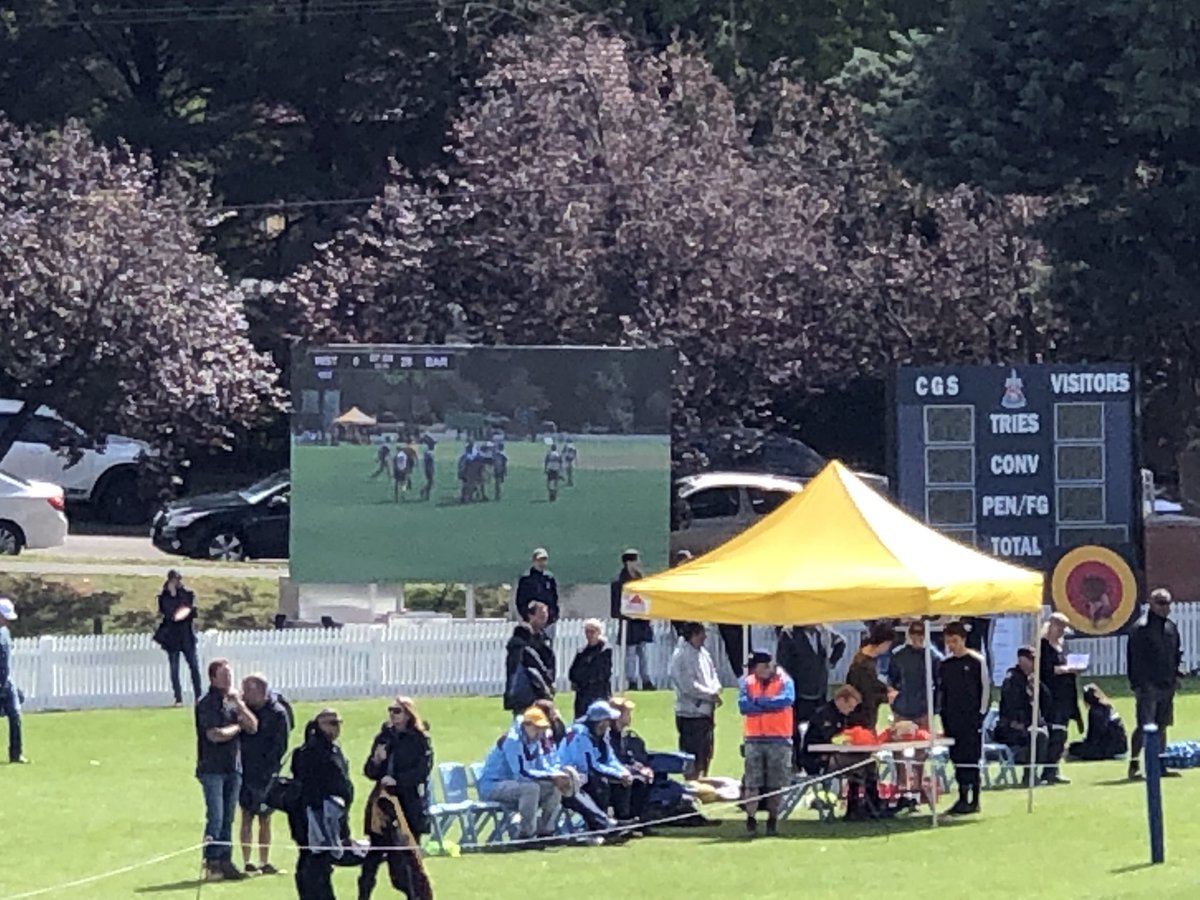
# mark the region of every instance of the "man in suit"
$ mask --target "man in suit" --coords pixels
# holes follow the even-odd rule
[[[779,666],[789,674],[794,682],[795,696],[793,704],[795,726],[798,732],[802,725],[810,722],[818,709],[825,704],[830,673],[845,653],[846,643],[840,635],[820,625],[787,626],[778,633],[776,657]],[[798,765],[802,741],[796,740],[795,745]]]

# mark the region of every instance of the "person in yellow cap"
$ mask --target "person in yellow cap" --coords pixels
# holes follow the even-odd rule
[[[551,723],[545,713],[536,707],[529,707],[519,718],[508,732],[496,742],[485,759],[478,783],[481,800],[516,808],[519,815],[518,839],[528,842],[526,846],[538,846],[537,838],[552,839],[563,796],[571,790],[571,779],[548,753],[542,740]]]

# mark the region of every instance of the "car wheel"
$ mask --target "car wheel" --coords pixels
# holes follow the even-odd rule
[[[19,527],[12,523],[4,521],[0,523],[0,556],[6,555],[15,556],[19,554],[24,545],[25,541],[23,533]]]
[[[216,561],[233,562],[239,562],[246,559],[245,545],[240,535],[233,531],[222,530],[213,533],[209,538],[206,545],[206,558]]]
[[[140,494],[137,474],[133,471],[118,471],[105,480],[101,489],[97,505],[103,518],[110,523],[127,525],[142,524],[148,520],[149,507]]]

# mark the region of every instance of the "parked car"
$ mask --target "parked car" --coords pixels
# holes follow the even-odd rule
[[[708,472],[679,478],[675,483],[670,542],[671,554],[684,550],[698,556],[724,543],[801,491],[808,480],[777,475],[740,472]],[[886,492],[888,482],[884,477],[867,473],[855,473],[878,490]]]
[[[2,461],[5,470],[21,478],[61,485],[68,501],[91,503],[105,520],[120,524],[134,524],[147,521],[149,509],[139,492],[138,463],[144,455],[153,455],[154,451],[146,443],[118,435],[105,435],[101,441],[93,441],[80,429],[47,407],[41,407],[20,432],[16,441]],[[0,398],[0,431],[22,407],[22,401]],[[74,463],[60,447],[78,446],[79,458]]]
[[[201,559],[232,561],[251,559],[287,559],[289,550],[290,498],[290,474],[285,469],[239,491],[194,496],[171,503],[159,511],[153,519],[152,538],[154,545],[164,552]]]
[[[0,469],[0,555],[16,555],[24,549],[36,550],[54,548],[64,544],[68,533],[68,522],[65,512],[65,494],[59,486],[43,482],[27,480]]]

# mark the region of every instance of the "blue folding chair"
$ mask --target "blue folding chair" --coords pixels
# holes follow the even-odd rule
[[[476,828],[478,835],[483,835],[486,830],[485,844],[492,845],[501,843],[506,839],[514,839],[517,831],[514,819],[515,810],[494,802],[483,801],[479,795],[479,784],[483,769],[483,762],[475,762],[467,767],[470,787],[475,793],[477,807]]]
[[[979,764],[982,784],[984,788],[992,787],[993,778],[989,767],[994,764],[998,767],[995,779],[996,786],[1001,787],[1006,785],[1019,786],[1021,780],[1013,751],[1008,745],[994,741],[994,731],[998,723],[998,708],[992,705],[987,712],[982,728],[983,748]]]
[[[434,839],[442,845],[452,829],[457,826],[460,838],[459,843],[468,849],[480,843],[479,838],[481,821],[488,815],[500,812],[503,808],[498,804],[487,803],[470,798],[467,770],[461,763],[443,763],[436,766],[442,802],[431,807],[431,819],[434,823]]]

